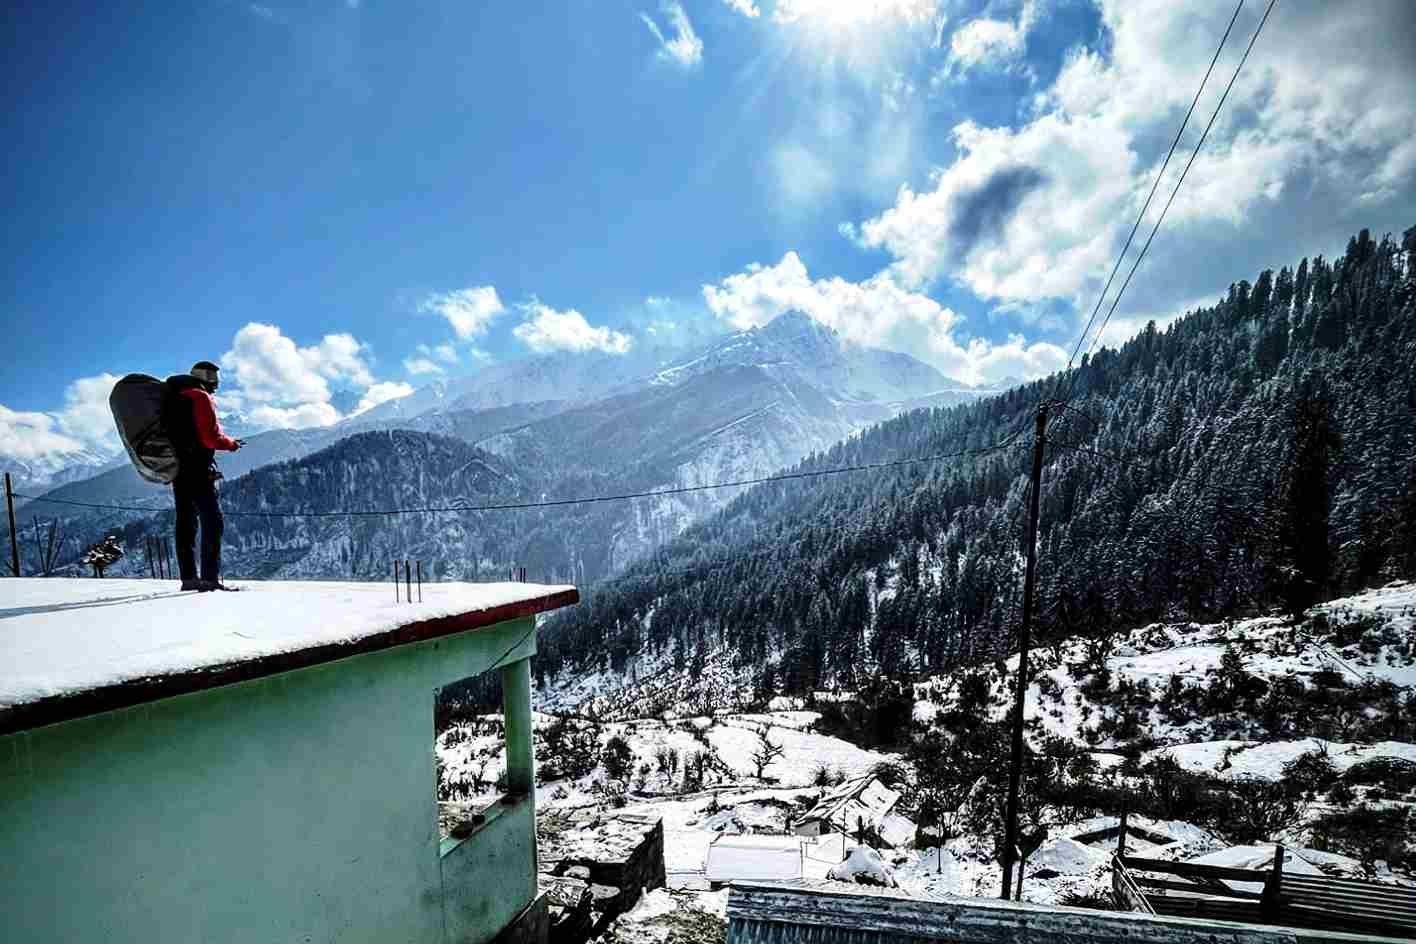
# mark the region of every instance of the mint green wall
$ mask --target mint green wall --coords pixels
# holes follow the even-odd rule
[[[433,708],[436,688],[487,670],[505,655],[508,690],[522,691],[534,645],[534,617],[469,632],[0,738],[0,941],[269,942],[486,942],[535,895],[534,794],[505,807],[484,828],[441,857],[436,819]],[[507,746],[529,770],[530,741]],[[529,713],[529,703],[511,705],[507,714]]]

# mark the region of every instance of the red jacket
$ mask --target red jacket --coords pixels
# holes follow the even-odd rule
[[[194,422],[198,441],[203,448],[214,450],[233,451],[239,448],[236,441],[226,436],[220,426],[211,396],[204,390],[197,387],[182,390],[182,395],[191,401]]]

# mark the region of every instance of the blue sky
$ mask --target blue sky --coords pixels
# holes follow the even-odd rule
[[[432,379],[543,350],[612,350],[759,323],[798,307],[856,341],[907,351],[968,382],[1044,373],[1062,363],[1232,9],[1231,3],[1093,3],[1088,0],[687,0],[658,4],[592,0],[547,4],[358,0],[199,1],[186,4],[45,4],[7,11],[4,35],[6,174],[3,299],[11,356],[0,373],[0,454],[31,462],[114,445],[103,399],[113,374],[175,371],[202,357],[223,360],[225,404],[269,425],[318,425]],[[1353,228],[1398,229],[1416,223],[1413,14],[1402,2],[1334,6],[1293,0],[1280,4],[1163,233],[1108,338],[1213,298],[1231,281],[1304,253],[1339,249]],[[1248,3],[1217,74],[1226,78],[1263,5]]]

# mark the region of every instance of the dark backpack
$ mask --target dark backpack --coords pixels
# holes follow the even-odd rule
[[[118,381],[110,395],[109,402],[119,436],[136,470],[145,480],[158,484],[169,484],[176,479],[180,468],[179,453],[164,421],[164,405],[171,393],[166,383],[148,375],[130,374]]]

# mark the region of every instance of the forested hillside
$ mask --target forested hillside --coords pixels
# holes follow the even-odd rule
[[[1074,393],[1049,423],[1039,542],[1040,630],[1044,638],[1101,632],[1162,617],[1218,618],[1276,608],[1296,609],[1328,596],[1416,572],[1416,310],[1416,227],[1399,242],[1359,234],[1339,259],[1314,258],[1234,284],[1220,303],[1188,314],[1161,331],[1152,326],[1117,350],[1101,349],[1064,378],[1049,378],[973,404],[908,413],[800,463],[801,472],[1010,445],[984,454],[757,487],[555,621],[542,646],[541,671],[670,655],[680,666],[721,648],[767,689],[800,692],[831,684],[851,686],[877,671],[900,678],[1004,653],[1013,646],[1020,597],[1029,436],[1035,407],[1058,390]]]

